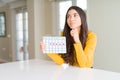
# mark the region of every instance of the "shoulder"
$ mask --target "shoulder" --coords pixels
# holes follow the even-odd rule
[[[97,39],[97,37],[96,33],[93,32],[89,30],[88,33],[88,39],[93,38]]]
[[[88,31],[88,38],[87,36],[86,44],[90,46],[94,46],[95,47],[97,43],[97,37],[95,33],[91,31]]]
[[[88,36],[96,36],[96,33],[93,32],[89,30],[88,32]]]

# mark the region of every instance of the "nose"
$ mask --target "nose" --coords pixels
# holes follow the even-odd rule
[[[70,19],[71,21],[74,20],[74,16],[70,16]]]

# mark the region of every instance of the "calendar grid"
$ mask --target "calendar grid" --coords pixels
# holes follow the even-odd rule
[[[44,49],[43,53],[66,53],[66,37],[62,36],[63,37],[57,36],[44,36],[43,39],[43,41],[45,45],[45,51]]]

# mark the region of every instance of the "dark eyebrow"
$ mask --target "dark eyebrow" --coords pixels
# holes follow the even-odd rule
[[[79,13],[75,13],[73,14],[77,14]]]

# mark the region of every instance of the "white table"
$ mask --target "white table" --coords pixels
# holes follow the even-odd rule
[[[0,80],[120,80],[120,73],[113,72],[96,69],[86,68],[73,67],[71,66],[65,69],[61,66],[56,65],[55,63],[51,61],[39,60],[30,60],[26,61],[21,61],[8,63],[2,64],[0,64]]]

